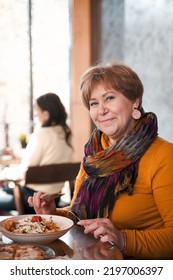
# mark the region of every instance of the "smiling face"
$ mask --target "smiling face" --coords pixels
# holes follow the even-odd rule
[[[109,89],[100,84],[95,86],[91,92],[89,103],[90,116],[96,127],[108,136],[111,143],[115,142],[122,137],[128,134],[134,125],[134,120],[132,117],[132,113],[133,109],[139,105],[139,100],[133,101],[128,99],[121,93],[113,89]]]

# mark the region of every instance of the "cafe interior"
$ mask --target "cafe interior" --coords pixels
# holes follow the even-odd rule
[[[144,85],[144,96],[143,103],[146,111],[153,111],[158,115],[159,125],[159,135],[173,143],[173,116],[172,112],[173,100],[172,94],[173,88],[172,78],[173,44],[173,2],[164,0],[68,0],[8,0],[1,0],[0,5],[0,118],[0,169],[20,164],[20,157],[34,128],[34,118],[33,105],[37,97],[48,92],[53,92],[59,95],[68,113],[68,122],[73,133],[72,141],[74,149],[73,159],[69,166],[61,166],[61,179],[56,177],[56,181],[60,180],[65,182],[63,190],[62,204],[68,205],[72,198],[75,180],[83,155],[83,148],[88,139],[93,128],[88,112],[82,103],[79,88],[80,76],[89,66],[99,63],[108,63],[116,61],[120,61],[130,66],[139,74]],[[7,178],[7,182],[15,191],[16,211],[6,212],[1,211],[0,216],[12,216],[17,217],[25,214],[21,205],[20,180]],[[58,254],[66,258],[83,258],[81,251],[76,249],[77,244],[73,245],[77,252],[75,256],[70,248],[72,240],[64,237],[56,243],[56,250],[63,250]],[[112,250],[107,259],[122,258],[121,252]],[[83,234],[73,228],[72,236]],[[93,240],[89,241],[84,238],[81,248],[84,242],[93,244]],[[28,173],[26,180],[33,180]],[[18,156],[13,157],[11,151]]]

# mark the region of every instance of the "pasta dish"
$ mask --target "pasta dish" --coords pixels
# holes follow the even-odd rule
[[[60,229],[57,224],[53,221],[52,217],[50,217],[47,219],[40,216],[31,216],[33,217],[29,217],[15,221],[11,218],[6,220],[5,225],[4,223],[4,228],[9,231],[15,233],[20,234],[25,233],[23,234],[40,233],[49,233],[58,231]]]

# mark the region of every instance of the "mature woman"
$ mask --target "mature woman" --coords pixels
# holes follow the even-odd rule
[[[38,122],[33,133],[30,138],[22,159],[22,163],[16,169],[12,168],[8,168],[3,171],[5,177],[7,174],[10,178],[10,172],[15,172],[17,177],[25,177],[25,172],[29,166],[33,166],[46,165],[67,162],[71,161],[73,150],[71,144],[71,130],[67,123],[67,113],[64,106],[61,101],[58,95],[54,93],[46,93],[46,94],[39,96],[36,100],[34,107],[35,115],[35,120]],[[45,185],[34,184],[21,187],[25,204],[25,213],[35,213],[34,209],[29,206],[27,201],[29,196],[33,195],[34,192],[43,191],[41,192],[52,193],[60,192],[64,184],[63,183],[56,184],[43,184]],[[15,210],[15,206],[14,201],[13,194],[0,192],[0,210]],[[1,173],[1,178],[3,175]]]
[[[85,226],[85,233],[93,233],[96,238],[101,238],[101,242],[113,241],[122,251],[127,258],[148,259],[166,259],[173,258],[173,178],[172,174],[173,158],[173,144],[166,141],[158,136],[157,117],[153,112],[145,113],[142,106],[143,86],[137,74],[129,66],[119,64],[104,66],[96,66],[89,68],[81,77],[81,91],[84,104],[89,110],[90,116],[96,127],[84,149],[84,156],[76,182],[74,196],[70,207],[82,219],[78,224]],[[51,204],[42,203],[40,199],[43,193],[38,193],[28,200],[34,207],[37,213],[59,213],[52,200]]]

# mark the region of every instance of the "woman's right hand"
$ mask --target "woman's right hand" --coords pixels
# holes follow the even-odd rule
[[[41,192],[35,192],[31,198],[31,195],[28,199],[28,202],[30,206],[34,208],[35,212],[38,214],[43,214],[56,215],[56,207],[54,199],[48,202],[49,201],[42,200],[42,195],[45,193]]]

